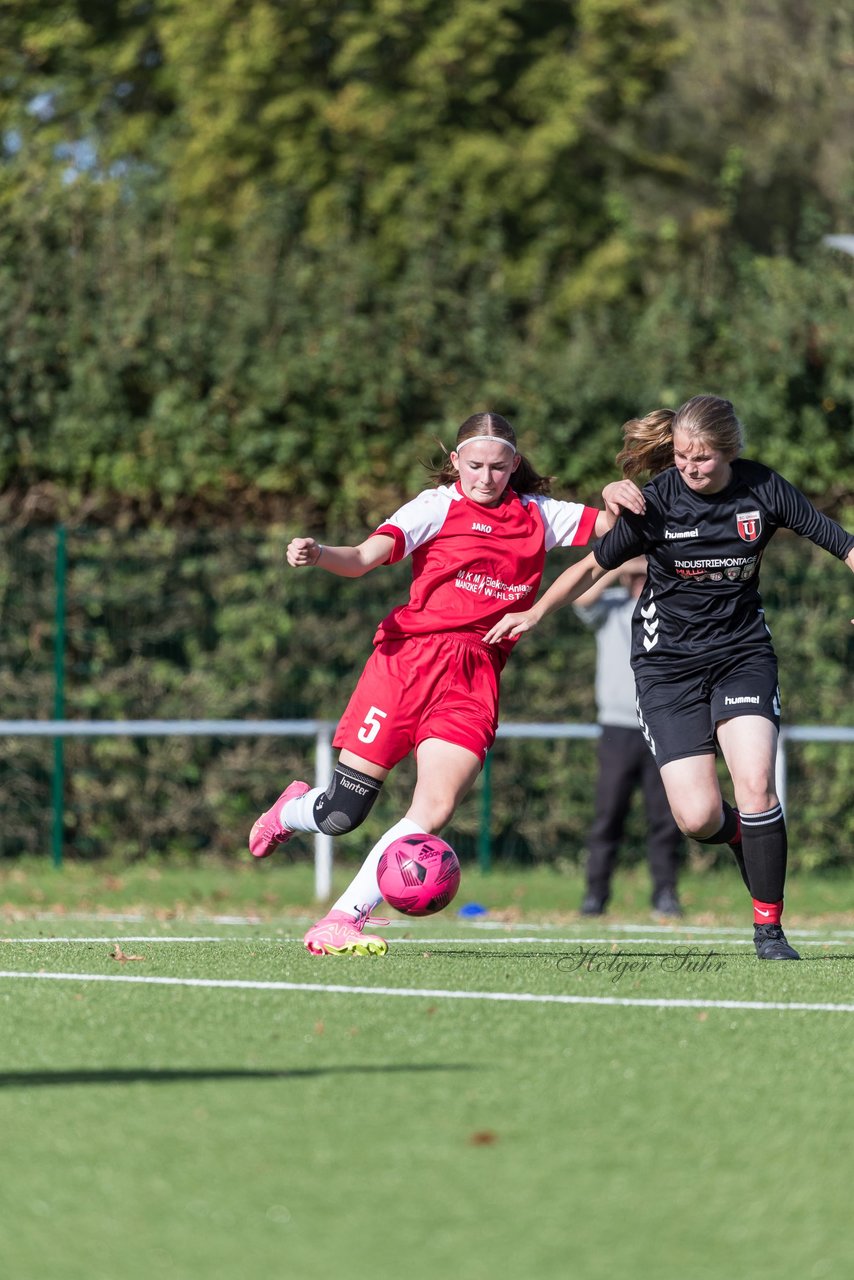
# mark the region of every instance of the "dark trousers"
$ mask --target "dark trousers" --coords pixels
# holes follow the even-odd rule
[[[647,854],[653,885],[653,895],[664,888],[675,889],[679,862],[683,847],[683,837],[673,818],[655,761],[640,729],[603,725],[598,744],[598,775],[595,799],[595,817],[588,837],[587,890],[606,902],[632,797],[639,786],[642,790],[647,821]]]

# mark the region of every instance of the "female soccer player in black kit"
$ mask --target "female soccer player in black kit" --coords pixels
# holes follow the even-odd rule
[[[854,536],[816,509],[796,488],[767,466],[738,457],[744,444],[741,425],[729,400],[701,394],[676,411],[662,410],[624,424],[625,446],[617,458],[627,479],[649,472],[653,477],[642,490],[647,507],[642,515],[625,513],[584,559],[564,572],[529,611],[508,613],[485,637],[487,643],[523,634],[554,609],[575,599],[604,573],[643,553],[648,557],[648,577],[633,616],[632,666],[635,673],[639,722],[657,762],[672,811],[681,829],[700,843],[730,844],[753,901],[755,951],[762,960],[798,960],[781,927],[787,854],[786,826],[775,788],[775,759],[780,716],[777,664],[759,593],[759,570],[763,550],[779,528],[794,530],[854,568]],[[716,749],[721,751],[733,784],[736,809],[722,799],[715,766]]]

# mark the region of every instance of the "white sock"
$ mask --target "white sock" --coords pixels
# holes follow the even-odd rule
[[[319,827],[314,818],[313,811],[315,802],[320,795],[324,794],[324,788],[314,788],[301,796],[290,799],[283,804],[279,812],[279,819],[283,826],[293,831],[319,832]]]
[[[377,884],[377,869],[382,854],[391,843],[402,836],[418,833],[423,829],[411,820],[404,818],[385,832],[379,839],[370,851],[356,875],[342,895],[334,904],[332,909],[347,912],[355,918],[367,907],[372,910],[383,900]]]

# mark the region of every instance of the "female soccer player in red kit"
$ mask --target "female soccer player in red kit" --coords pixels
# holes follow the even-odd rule
[[[792,529],[842,560],[854,571],[854,536],[820,512],[797,489],[765,465],[740,458],[744,433],[730,401],[706,394],[687,401],[677,412],[662,410],[624,425],[625,446],[619,457],[625,478],[651,472],[654,478],[644,487],[645,511],[629,510],[584,560],[565,571],[527,613],[508,614],[484,638],[500,645],[530,629],[552,610],[575,599],[603,574],[639,554],[648,556],[648,578],[633,615],[632,666],[635,674],[639,722],[658,764],[671,809],[682,831],[701,842],[730,844],[753,900],[755,949],[760,960],[798,960],[781,927],[787,855],[786,824],[775,786],[775,760],[781,708],[776,659],[758,589],[762,551],[779,528]],[[723,801],[714,762],[719,749],[733,782],[736,809]]]
[[[306,932],[304,945],[314,954],[385,954],[386,940],[363,931],[372,910],[381,901],[376,870],[383,851],[397,838],[421,832],[436,833],[447,823],[477,777],[497,730],[500,675],[514,641],[487,646],[483,637],[508,609],[523,607],[537,596],[547,552],[558,546],[583,546],[613,525],[622,508],[640,513],[644,506],[638,487],[625,479],[604,489],[605,511],[549,497],[549,483],[518,451],[514,429],[501,415],[480,412],[465,420],[443,468],[436,473],[437,487],[420,492],[359,545],[329,547],[307,536],[292,539],[286,556],[291,567],[317,566],[342,577],[359,577],[381,565],[411,557],[413,577],[409,599],[382,620],[374,638],[374,649],[338,726],[333,744],[341,750],[332,779],[325,790],[295,780],[254,824],[248,845],[254,857],[265,857],[298,830],[340,835],[355,829],[365,820],[390,770],[411,751],[416,752],[416,783],[408,813],[380,837],[349,886],[325,917]]]

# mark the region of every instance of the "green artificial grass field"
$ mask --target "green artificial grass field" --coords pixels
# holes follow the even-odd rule
[[[846,1277],[851,1274],[851,1103],[854,1066],[854,887],[846,880],[792,880],[786,930],[804,962],[762,964],[754,958],[746,899],[736,874],[684,877],[685,920],[674,926],[652,922],[643,872],[622,874],[613,911],[602,920],[581,920],[574,909],[582,886],[573,875],[466,871],[458,900],[442,915],[416,922],[391,914],[386,958],[312,958],[301,945],[302,932],[316,914],[308,867],[61,869],[32,864],[2,873],[0,1122],[4,1139],[0,1257],[9,1280],[114,1280],[334,1276],[407,1277],[712,1280]],[[456,909],[474,900],[488,908],[484,916],[463,920]]]

